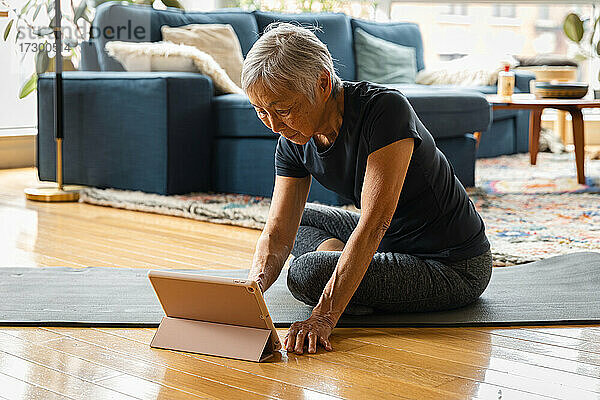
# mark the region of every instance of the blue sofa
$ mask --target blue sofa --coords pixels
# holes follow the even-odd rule
[[[208,12],[184,12],[176,9],[158,10],[148,7],[109,2],[98,6],[92,28],[93,38],[82,45],[81,71],[63,73],[65,98],[64,182],[68,183],[169,194],[203,191],[212,191],[271,196],[274,179],[273,162],[276,138],[258,119],[246,96],[235,94],[215,96],[211,79],[201,74],[170,72],[125,72],[120,64],[105,53],[104,46],[108,40],[140,41],[159,41],[161,25],[178,26],[194,23],[228,23],[235,29],[245,56],[266,26],[273,21],[294,21],[322,28],[316,34],[328,47],[334,58],[337,71],[343,80],[354,80],[356,76],[352,33],[358,26],[371,34],[396,43],[416,47],[418,69],[424,68],[422,41],[418,25],[411,23],[377,23],[354,19],[340,13],[306,14],[281,14],[232,10]],[[509,111],[492,116],[490,107],[482,93],[495,92],[495,87],[458,88],[404,84],[392,86],[403,92],[452,165],[456,174],[465,186],[474,185],[474,166],[477,153],[474,132],[483,132],[479,155],[496,155],[491,153],[519,151],[522,112]],[[43,74],[38,82],[38,171],[41,180],[53,180],[55,176],[55,147],[53,135],[53,74]],[[313,181],[309,200],[341,205],[347,201]],[[516,91],[527,91],[532,76],[518,75]]]

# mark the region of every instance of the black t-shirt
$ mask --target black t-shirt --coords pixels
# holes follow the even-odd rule
[[[414,149],[397,207],[390,225],[378,249],[379,252],[397,252],[444,261],[457,261],[477,256],[490,249],[483,221],[475,209],[464,188],[455,175],[452,167],[443,154],[436,146],[432,136],[421,122],[405,96],[399,91],[367,82],[344,82],[344,115],[339,134],[331,146],[321,153],[312,138],[304,145],[296,145],[280,135],[275,156],[276,175],[292,177],[304,177],[310,174],[325,187],[352,201],[357,208],[361,207],[360,201],[368,154],[406,137],[414,139]]]

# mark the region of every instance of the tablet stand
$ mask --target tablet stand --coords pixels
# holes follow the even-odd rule
[[[257,362],[263,361],[273,356],[274,349],[270,330],[225,324],[169,317],[164,316],[151,342],[150,347],[211,355]]]

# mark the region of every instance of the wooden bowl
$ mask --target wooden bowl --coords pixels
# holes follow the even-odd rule
[[[548,98],[557,98],[578,99],[583,97],[587,94],[589,85],[586,83],[571,82],[565,83],[535,82],[535,93],[537,97]]]

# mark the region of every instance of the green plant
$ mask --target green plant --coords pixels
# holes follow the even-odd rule
[[[182,9],[184,8],[181,3],[177,0],[157,0],[167,7],[173,7]],[[155,0],[122,0],[132,4],[152,5],[157,1]],[[110,1],[115,1],[113,0],[88,0],[90,7],[94,8],[103,3]]]
[[[579,52],[575,55],[575,59],[577,62],[600,56],[600,34],[596,34],[599,25],[600,17],[595,19],[591,27],[585,27],[593,20],[589,18],[583,20],[577,13],[569,13],[566,17],[563,23],[563,30],[568,39],[577,44]],[[589,36],[584,40],[586,34]],[[600,81],[600,72],[598,78]]]
[[[327,12],[334,11],[349,2],[346,0],[280,0],[273,6],[273,2],[266,4],[261,0],[230,0],[225,3],[227,7],[236,7],[248,10],[281,11],[290,10],[304,12],[314,12],[318,10],[322,12]],[[363,0],[368,2],[373,3],[373,0]]]
[[[19,92],[19,98],[23,98],[36,90],[38,76],[52,68],[54,64],[54,56],[49,56],[56,51],[53,35],[55,23],[55,0],[28,0],[23,7],[19,9],[12,7],[8,0],[0,0],[0,4],[9,11],[9,21],[4,31],[3,36],[4,41],[8,41],[12,34],[16,43],[20,42],[20,50],[24,52],[31,51],[35,53],[35,70],[23,84]],[[62,10],[61,28],[63,42],[66,47],[62,50],[70,53],[64,57],[67,62],[79,56],[78,46],[80,42],[89,38],[89,30],[96,6],[111,0],[80,0],[76,5],[74,0],[70,0],[70,6],[68,10]],[[156,0],[169,7],[184,8],[178,0]],[[136,4],[153,5],[155,0],[123,0],[129,3]],[[25,32],[31,33],[34,37],[28,38]]]
[[[314,7],[317,5],[317,2],[313,0],[296,0],[296,5],[297,9],[303,12],[313,12],[315,11]],[[327,12],[334,11],[336,6],[342,5],[343,1],[337,0],[320,0],[318,3],[320,3],[320,11]]]

